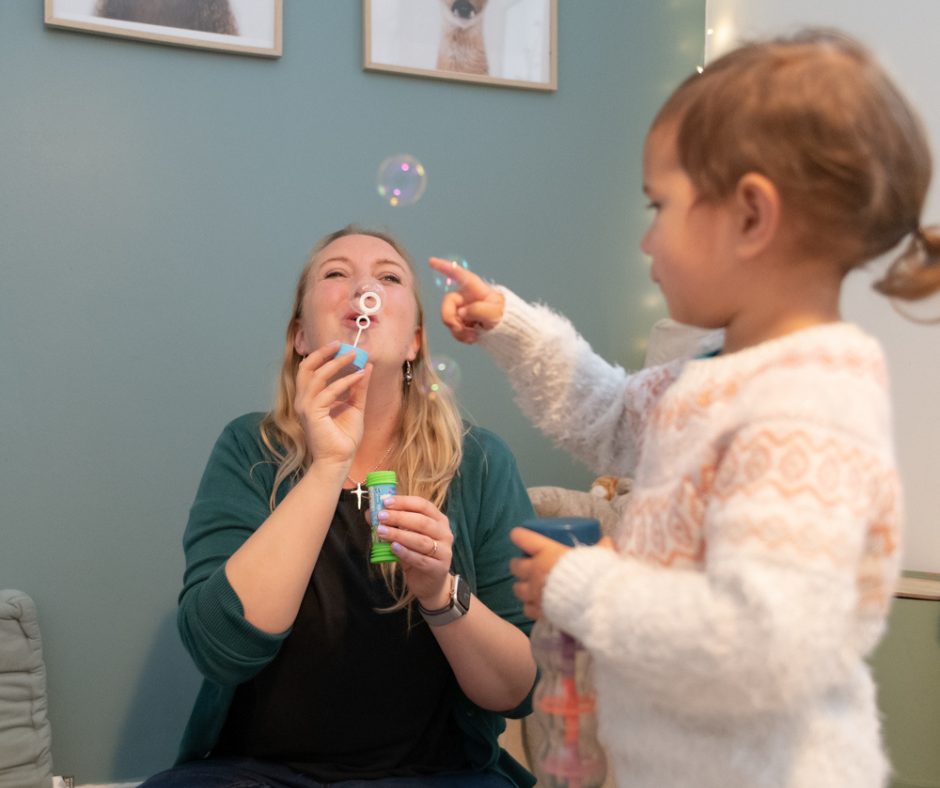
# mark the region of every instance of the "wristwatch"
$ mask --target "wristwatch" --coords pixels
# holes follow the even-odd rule
[[[458,574],[451,572],[452,584],[449,603],[440,609],[428,610],[418,603],[419,611],[426,622],[432,626],[440,626],[448,624],[458,619],[467,613],[471,597],[471,588]]]

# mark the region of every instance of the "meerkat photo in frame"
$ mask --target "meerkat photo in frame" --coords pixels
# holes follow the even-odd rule
[[[538,90],[554,90],[556,86],[556,0],[364,0],[365,69]]]

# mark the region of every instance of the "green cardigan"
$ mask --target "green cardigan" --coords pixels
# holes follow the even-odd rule
[[[186,563],[184,586],[179,599],[178,626],[182,640],[205,679],[185,731],[177,763],[204,758],[216,743],[237,685],[251,679],[273,659],[289,632],[273,635],[260,631],[245,619],[242,605],[223,571],[226,561],[270,515],[269,502],[276,468],[260,438],[261,413],[249,414],[229,423],[217,441],[200,484],[184,536]],[[522,612],[522,604],[513,594],[509,560],[520,553],[507,538],[510,529],[535,515],[510,450],[497,436],[486,430],[472,426],[464,438],[462,463],[450,485],[445,508],[454,536],[453,569],[468,581],[475,595],[491,610],[528,634],[533,624]],[[497,737],[505,728],[505,717],[518,718],[531,712],[531,695],[511,712],[497,713],[479,708],[458,690],[455,700],[456,722],[465,735],[467,757],[474,769],[497,772],[524,788],[534,785],[536,779],[497,745]],[[277,502],[285,496],[292,483],[284,481],[278,491]]]

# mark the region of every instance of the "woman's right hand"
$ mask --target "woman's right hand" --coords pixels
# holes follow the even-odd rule
[[[334,380],[339,373],[353,361],[354,353],[335,356],[339,342],[335,341],[316,350],[301,361],[297,372],[294,408],[306,435],[309,449],[316,461],[344,465],[350,465],[363,435],[364,413],[367,389],[373,366],[369,362],[363,370],[344,375]]]
[[[435,270],[456,281],[459,286],[457,290],[446,294],[441,307],[442,320],[457,340],[470,345],[478,340],[480,329],[489,330],[496,326],[502,318],[506,300],[502,294],[475,274],[459,266],[452,261],[432,257],[428,264]]]

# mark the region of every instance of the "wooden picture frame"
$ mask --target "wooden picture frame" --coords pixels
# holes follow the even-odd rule
[[[45,22],[47,26],[104,35],[136,39],[158,43],[266,57],[280,57],[282,50],[282,0],[188,0],[184,3],[174,0],[150,0],[130,2],[126,0],[45,0]]]
[[[364,70],[377,71],[542,91],[557,90],[557,0],[363,0],[364,36]]]

